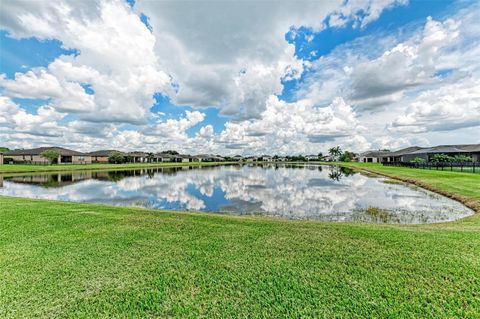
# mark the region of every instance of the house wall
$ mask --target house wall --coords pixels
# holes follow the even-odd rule
[[[39,155],[9,155],[4,157],[12,159],[16,162],[27,163],[31,163],[48,164],[48,160],[43,157]]]
[[[12,159],[16,162],[30,163],[41,164],[49,164],[48,160],[45,158],[39,155],[17,155],[15,156],[9,156],[7,157]],[[92,162],[92,157],[87,155],[83,155],[81,156],[72,156],[72,164],[91,164]],[[60,161],[57,163],[62,164]]]
[[[109,157],[107,156],[91,156],[91,162],[98,163],[108,163],[109,161]]]
[[[80,156],[72,156],[72,164],[91,164],[92,162],[92,157],[88,155],[82,155]]]
[[[4,157],[3,154],[0,153],[0,165],[2,165],[4,161]]]
[[[381,161],[380,159],[376,157],[360,156],[359,158],[359,162],[376,163],[380,162]]]

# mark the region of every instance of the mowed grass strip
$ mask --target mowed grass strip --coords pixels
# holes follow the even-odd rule
[[[46,165],[24,164],[6,164],[0,165],[0,174],[38,172],[65,172],[85,170],[110,170],[133,169],[169,167],[196,166],[207,166],[224,165],[235,164],[239,162],[163,162],[159,163],[138,163],[116,164],[76,164]]]
[[[480,316],[480,224],[478,215],[453,223],[411,226],[400,226],[287,221],[271,219],[232,217],[197,213],[177,213],[97,205],[0,197],[0,317],[10,318],[41,317],[85,318],[98,317],[258,318],[342,317],[355,318],[373,317],[388,318],[433,317],[438,318],[472,318]]]

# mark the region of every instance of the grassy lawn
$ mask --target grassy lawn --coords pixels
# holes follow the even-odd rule
[[[113,317],[246,318],[256,317],[279,318],[333,317],[424,318],[480,318],[480,214],[452,223],[401,226],[315,222],[221,216],[201,213],[177,213],[89,204],[70,203],[0,197],[0,317],[82,317]],[[430,171],[385,167],[378,165],[348,164],[384,174],[429,183],[438,189],[480,203],[480,177],[475,174],[446,172],[435,175]]]
[[[418,169],[403,167],[398,167],[384,166],[380,164],[358,163],[341,163],[340,165],[348,167],[367,171],[401,179],[408,182],[416,184],[456,199],[463,202],[468,206],[473,208],[480,213],[480,175],[466,172],[458,172]]]

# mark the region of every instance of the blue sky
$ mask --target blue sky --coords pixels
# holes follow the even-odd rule
[[[334,145],[359,151],[378,148],[395,148],[417,144],[427,145],[440,143],[442,132],[448,132],[451,140],[460,143],[477,142],[471,133],[478,131],[480,123],[475,118],[480,112],[478,97],[473,93],[478,87],[478,67],[474,55],[479,46],[477,2],[471,1],[407,1],[368,2],[366,6],[350,1],[311,4],[305,2],[251,3],[223,3],[205,1],[193,7],[184,2],[166,1],[159,3],[137,1],[99,2],[81,3],[67,1],[63,4],[75,9],[68,13],[62,12],[58,4],[7,2],[0,18],[0,90],[2,97],[0,135],[3,144],[11,148],[56,144],[76,148],[99,148],[114,146],[122,149],[175,148],[185,152],[298,153],[316,153]],[[211,17],[207,22],[202,18],[205,13]]]

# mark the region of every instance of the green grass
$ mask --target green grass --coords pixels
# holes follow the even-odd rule
[[[339,163],[340,165],[351,168],[363,170],[395,178],[399,178],[405,181],[416,183],[420,185],[445,194],[460,200],[475,200],[477,205],[480,200],[480,175],[464,172],[428,170],[403,167],[398,167],[384,166],[380,164],[358,163]]]
[[[222,216],[198,213],[178,213],[97,205],[0,197],[0,317],[52,317],[75,318],[107,317],[250,318],[255,317],[282,318],[363,318],[368,317],[387,318],[480,318],[480,214],[450,223],[423,225],[382,225],[315,222]],[[349,164],[383,174],[403,176],[409,179],[426,179],[437,187],[473,201],[480,201],[478,175],[476,180],[449,172],[435,177],[422,170],[385,170],[382,166]],[[473,191],[469,183],[477,184]]]

